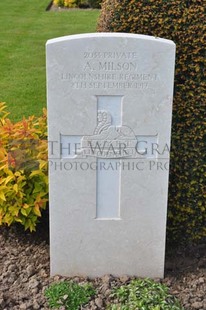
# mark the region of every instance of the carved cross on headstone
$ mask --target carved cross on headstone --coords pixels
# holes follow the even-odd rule
[[[120,202],[121,175],[122,159],[143,158],[155,158],[156,154],[145,152],[144,146],[147,145],[147,147],[152,143],[157,143],[157,135],[145,136],[135,135],[134,131],[128,126],[122,125],[122,114],[124,97],[116,95],[112,96],[96,96],[97,100],[97,124],[94,130],[94,135],[86,136],[74,135],[76,136],[61,135],[61,152],[62,158],[67,158],[69,159],[93,157],[97,160],[96,181],[97,185],[96,190],[96,219],[103,219],[107,220],[112,219],[121,219]]]

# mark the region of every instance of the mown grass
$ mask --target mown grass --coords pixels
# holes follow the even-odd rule
[[[45,60],[45,44],[48,39],[66,35],[90,32],[95,32],[97,19],[99,14],[99,10],[70,10],[61,12],[49,11],[45,10],[50,0],[19,0],[11,2],[5,1],[0,1],[0,101],[6,102],[8,106],[8,110],[11,111],[11,119],[20,120],[24,116],[28,116],[34,114],[38,116],[41,112],[43,107],[46,106],[46,83]]]

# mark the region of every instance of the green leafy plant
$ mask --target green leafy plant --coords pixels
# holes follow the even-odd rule
[[[201,0],[187,0],[189,1],[175,0],[168,1],[162,0],[149,0],[145,1],[131,0],[104,0],[102,4],[102,8],[98,26],[98,31],[109,32],[122,32],[135,33],[155,36],[173,40],[176,44],[176,62],[175,83],[173,107],[172,141],[171,148],[170,182],[169,193],[168,218],[168,240],[172,241],[188,239],[193,240],[197,240],[206,237],[206,206],[205,202],[206,196],[205,182],[206,174],[206,164],[204,156],[206,149],[205,143],[206,139],[205,102],[205,50],[204,43],[206,39],[205,24],[205,8]]]
[[[0,225],[5,224],[9,226],[17,222],[23,225],[27,229],[34,231],[39,218],[46,207],[48,199],[48,178],[47,155],[47,120],[46,111],[45,109],[42,116],[38,118],[33,116],[13,124],[8,117],[9,113],[6,111],[6,107],[4,103],[0,103]]]
[[[65,309],[72,310],[78,310],[81,305],[85,304],[89,301],[90,297],[94,295],[95,291],[92,285],[87,283],[85,284],[78,284],[71,281],[63,281],[65,282],[60,282],[53,284],[45,291],[45,295],[48,301],[48,303],[51,308],[54,308],[58,309],[64,305]]]
[[[111,296],[115,301],[115,303],[108,306],[108,310],[138,310],[136,309],[143,310],[183,310],[178,300],[168,293],[168,289],[165,285],[161,284],[149,279],[136,279],[127,284],[115,289]]]

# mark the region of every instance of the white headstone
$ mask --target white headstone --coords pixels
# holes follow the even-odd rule
[[[96,33],[63,37],[47,41],[47,88],[49,131],[50,191],[50,223],[51,275],[58,274],[70,276],[81,275],[93,277],[108,274],[119,276],[124,274],[145,277],[163,277],[164,271],[165,241],[169,163],[169,156],[175,53],[175,45],[172,41],[143,35],[116,33]]]

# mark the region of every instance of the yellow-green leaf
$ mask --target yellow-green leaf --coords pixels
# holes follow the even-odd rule
[[[5,196],[3,192],[0,192],[0,199],[4,201],[6,201],[6,200]]]
[[[16,184],[14,184],[13,188],[17,194],[18,191],[18,185]]]

